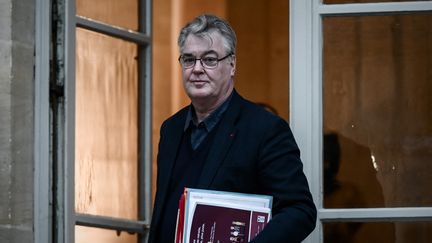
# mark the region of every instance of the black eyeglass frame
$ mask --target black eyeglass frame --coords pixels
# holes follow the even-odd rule
[[[216,58],[216,62],[215,66],[209,66],[202,61],[202,57],[200,58],[195,58],[195,59],[192,65],[188,66],[184,66],[184,64],[181,59],[185,55],[180,55],[178,59],[179,62],[183,69],[188,69],[194,67],[196,65],[196,61],[199,60],[202,66],[207,69],[214,69],[218,67],[219,62],[233,55],[235,53],[230,53],[225,56],[221,58],[217,59]]]

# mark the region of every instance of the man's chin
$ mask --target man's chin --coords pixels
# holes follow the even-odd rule
[[[188,96],[192,99],[201,99],[206,98],[210,96],[210,92],[203,90],[192,90],[188,92]]]

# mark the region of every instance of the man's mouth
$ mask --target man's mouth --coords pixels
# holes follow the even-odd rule
[[[201,80],[190,80],[189,82],[193,84],[194,85],[205,85],[203,84],[207,83],[207,81]]]

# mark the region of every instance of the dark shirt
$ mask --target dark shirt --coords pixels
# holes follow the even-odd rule
[[[196,119],[197,121],[195,110],[192,104],[191,106],[190,104],[188,113],[186,119],[184,130],[185,132],[191,126],[191,144],[194,151],[204,139],[212,130],[220,120],[223,114],[227,109],[232,96],[232,93],[222,104],[203,121],[196,125]]]

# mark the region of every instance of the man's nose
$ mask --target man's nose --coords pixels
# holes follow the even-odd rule
[[[195,61],[195,65],[193,67],[193,71],[198,72],[203,72],[204,70],[204,69],[201,59],[196,59]]]

